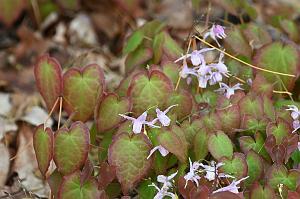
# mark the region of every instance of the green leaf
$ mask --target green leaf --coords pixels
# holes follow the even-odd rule
[[[249,115],[254,117],[255,118],[262,118],[263,116],[263,102],[261,97],[254,95],[246,95],[246,96],[242,98],[239,102],[239,105],[242,118],[244,114],[245,115]]]
[[[206,129],[208,133],[213,133],[222,128],[219,119],[215,113],[212,113],[205,115],[200,118],[200,120],[202,124],[201,126]]]
[[[181,125],[181,128],[185,131],[185,135],[187,142],[188,140],[189,145],[193,145],[195,135],[200,131],[201,131],[203,127],[200,119],[195,119],[197,120],[193,120],[190,124],[190,121],[186,120],[183,121]]]
[[[34,67],[34,73],[36,81],[37,87],[39,91],[46,103],[48,110],[50,111],[54,105],[59,96],[61,96],[62,92],[62,70],[60,65],[56,59],[51,57],[47,54],[46,54],[41,57],[38,60]],[[58,108],[58,105],[55,107]]]
[[[269,33],[262,27],[256,24],[252,23],[248,24],[247,24],[245,29],[242,30],[246,38],[252,47],[252,48],[257,49],[267,44],[272,42],[272,39]]]
[[[252,150],[251,150],[247,153],[246,158],[246,159],[248,167],[248,172],[247,176],[249,176],[249,178],[247,178],[245,182],[247,185],[251,185],[252,183],[260,178],[264,171],[264,167],[262,158],[255,152]]]
[[[160,144],[161,145],[171,153],[175,155],[182,163],[186,162],[187,156],[187,143],[185,139],[184,135],[180,135],[180,130],[174,128],[176,128],[176,127],[171,129],[163,128],[158,136],[158,140]]]
[[[288,187],[290,190],[295,191],[297,186],[297,181],[299,180],[300,176],[300,172],[297,170],[292,170],[288,171],[286,167],[283,165],[274,164],[268,171],[267,177],[268,183],[273,189],[277,189],[279,184],[282,184]]]
[[[33,136],[33,144],[38,164],[38,166],[43,176],[45,176],[51,161],[53,157],[53,143],[54,135],[51,129],[49,127],[44,130],[44,126],[45,125],[41,124],[36,129]]]
[[[123,193],[127,194],[129,190],[133,189],[138,182],[144,177],[146,176],[152,164],[152,158],[146,160],[151,148],[151,144],[148,138],[143,134],[137,134],[130,137],[128,133],[121,133],[113,137],[113,141],[109,148],[108,154],[108,158],[109,164],[116,167],[116,173],[118,180],[121,184]]]
[[[101,193],[98,189],[97,185],[96,180],[92,179],[90,179],[81,184],[80,176],[80,172],[76,172],[64,177],[58,193],[58,198],[63,199],[71,199],[69,198],[76,199],[91,199],[100,198]]]
[[[209,136],[208,143],[208,149],[211,154],[214,158],[218,160],[223,157],[231,158],[233,154],[233,145],[230,139],[226,134],[221,131],[218,131],[218,132]]]
[[[279,119],[276,120],[279,122],[272,122],[267,125],[266,131],[267,135],[274,135],[276,139],[276,145],[280,145],[278,144],[282,143],[283,139],[289,135],[291,134],[289,133],[293,131],[292,130],[289,123],[288,123],[284,120],[279,118]]]
[[[86,125],[81,122],[76,122],[71,125],[70,129],[64,128],[59,129],[55,134],[54,139],[54,160],[59,172],[64,174],[69,174],[75,171],[83,166],[87,158],[89,150],[90,139],[89,134],[89,130]]]
[[[169,97],[173,89],[173,86],[169,78],[161,72],[157,70],[151,70],[148,74],[142,73],[137,74],[132,80],[130,86],[128,90],[128,94],[132,100],[133,106],[132,110],[137,116],[141,114],[146,110],[151,107],[158,106],[162,110],[166,109],[166,104]]]
[[[235,26],[235,27],[226,32],[227,36],[224,40],[225,44],[225,48],[233,52],[234,54],[243,55],[249,58],[251,57],[252,52],[251,48],[246,40],[243,35],[239,27],[237,26]]]
[[[266,185],[264,187],[262,186],[257,182],[255,182],[251,188],[250,195],[250,199],[272,199],[276,198],[276,195],[274,191],[270,186]]]
[[[123,54],[127,54],[133,51],[142,43],[144,36],[143,32],[140,30],[138,30],[134,32],[129,38],[127,42],[127,43],[123,49]]]
[[[225,109],[217,110],[217,114],[221,122],[222,128],[222,129],[224,132],[229,134],[233,132],[234,130],[239,128],[240,126],[240,114],[239,107],[236,105],[234,105],[230,107]]]
[[[79,9],[80,4],[78,0],[58,0],[57,2],[59,6],[61,6],[63,10],[68,10],[75,11]]]
[[[247,176],[248,168],[244,153],[239,153],[235,152],[231,160],[231,158],[221,158],[221,160],[220,161],[225,164],[221,167],[222,172],[223,171],[225,172],[223,173],[229,174],[233,176],[237,179],[243,178],[243,177]]]
[[[291,74],[296,74],[299,61],[299,57],[298,52],[295,47],[291,45],[287,45],[280,42],[275,42],[261,48],[257,53],[254,58],[255,64],[256,65],[262,68],[278,72],[286,73]],[[291,90],[295,81],[295,78],[286,76],[281,76],[270,73],[265,72],[261,72],[264,76],[268,82],[274,84],[274,89],[279,90],[285,90],[281,83],[283,83],[287,89]]]
[[[145,180],[141,182],[137,190],[139,198],[141,199],[145,199],[154,198],[154,197],[156,194],[157,190],[152,186],[148,186],[152,184],[151,180]]]
[[[177,80],[178,82],[180,67],[181,66],[173,62],[167,62],[165,63],[161,66],[164,74],[172,81],[174,87],[175,85],[176,87]],[[180,81],[182,82],[178,85],[181,85],[183,81]]]
[[[109,93],[102,97],[102,98],[95,110],[95,121],[99,132],[104,132],[109,130],[115,127],[125,119],[121,118],[118,114],[123,114],[130,111],[131,109],[131,102],[129,98],[128,97],[120,98],[115,94],[113,93]]]
[[[113,134],[112,132],[108,132],[104,134],[103,138],[100,143],[99,146],[99,161],[102,162],[107,159],[107,154],[109,146],[110,145],[112,141]]]
[[[164,52],[168,55],[173,58],[179,57],[183,52],[183,49],[178,45],[167,32],[163,32],[164,36],[164,40],[165,40],[163,47],[164,48]]]
[[[198,130],[196,135],[194,136],[193,141],[193,150],[195,155],[195,159],[197,160],[201,160],[205,158],[207,156],[208,152],[208,144],[207,146],[208,140],[208,133],[203,129],[199,129],[201,130]]]
[[[52,194],[55,197],[53,198],[58,198],[58,194],[59,188],[62,182],[63,178],[62,174],[57,171],[59,170],[55,169],[51,174],[47,180],[48,183],[50,187]]]
[[[153,42],[154,55],[153,56],[153,62],[154,64],[158,64],[160,61],[163,54],[163,47],[165,39],[163,32],[160,33],[156,35],[155,36]]]
[[[284,31],[285,32],[288,34],[289,38],[296,42],[299,40],[298,29],[297,25],[294,21],[286,19],[282,19],[284,20],[280,20],[280,22],[279,22],[281,27]]]
[[[4,24],[8,26],[12,26],[13,24],[18,18],[23,10],[25,9],[27,5],[27,1],[25,0],[1,0],[0,5],[0,21],[4,23]]]
[[[128,73],[132,71],[138,66],[143,66],[143,64],[144,64],[152,58],[153,53],[152,49],[149,48],[143,45],[140,45],[140,46],[133,51],[134,52],[129,53],[127,57],[126,56],[125,65],[125,72]]]
[[[102,70],[99,66],[95,64],[91,64],[79,69],[80,68],[71,68],[64,74],[63,79],[63,83],[64,87],[63,91],[64,99],[64,108],[70,116],[73,113],[75,113],[74,117],[72,118],[74,121],[79,120],[84,122],[93,116],[94,111],[98,98],[102,95],[104,88],[104,75]]]

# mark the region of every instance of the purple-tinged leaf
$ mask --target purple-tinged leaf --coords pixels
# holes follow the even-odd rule
[[[222,129],[225,133],[232,134],[232,133],[235,129],[239,129],[240,125],[240,113],[239,108],[236,104],[225,109],[217,110],[217,114],[219,118],[220,122],[221,120]]]
[[[64,176],[58,194],[58,198],[61,199],[100,199],[101,194],[102,194],[98,189],[96,180],[92,178],[87,181],[85,181],[81,186],[80,172],[78,171],[66,176]]]
[[[268,185],[262,186],[257,182],[256,182],[252,185],[250,193],[250,199],[272,199],[276,198],[276,195],[273,189]]]
[[[245,115],[249,115],[255,117],[253,118],[261,119],[263,116],[263,102],[261,97],[254,95],[248,94],[239,101],[239,104],[241,115],[242,118]]]
[[[109,148],[108,155],[108,160],[110,165],[116,167],[116,173],[118,180],[121,184],[123,193],[126,194],[135,187],[135,186],[142,178],[146,176],[152,164],[152,158],[148,159],[147,158],[152,147],[149,139],[143,134],[138,134],[131,136],[127,133],[121,133],[114,136],[113,141]]]
[[[211,199],[241,199],[241,197],[238,197],[240,196],[236,194],[228,191],[224,191],[226,192],[218,192],[213,194],[208,198]]]
[[[264,28],[259,26],[259,25],[252,23],[248,23],[250,24],[247,24],[246,28],[242,30],[245,36],[252,48],[253,49],[257,49],[267,44],[272,42],[272,39],[270,35]]]
[[[271,122],[267,125],[266,130],[267,135],[274,135],[276,139],[276,144],[278,144],[282,143],[283,139],[289,135],[292,131],[291,127],[290,126],[285,120],[279,118],[278,117],[277,122]]]
[[[197,160],[201,160],[205,158],[207,156],[208,152],[208,134],[204,129],[200,129],[196,134],[193,139],[193,150],[195,155],[195,159]]]
[[[220,166],[220,171],[224,171],[222,172],[233,176],[237,179],[240,179],[247,176],[248,170],[248,168],[245,156],[243,153],[239,153],[235,152],[232,158],[221,158],[220,161],[221,162],[225,164],[221,167]]]
[[[90,180],[91,177],[93,173],[94,169],[93,163],[88,159],[87,159],[84,166],[83,167],[82,171],[80,173],[80,184],[82,185],[89,180]]]
[[[286,73],[291,74],[297,74],[297,69],[299,65],[299,54],[297,50],[294,46],[290,45],[286,45],[280,42],[275,42],[261,48],[256,54],[254,58],[255,65],[259,66],[262,68],[278,72]],[[261,72],[270,84],[274,84],[274,88],[277,90],[284,90],[285,86],[288,90],[292,89],[296,78],[291,77],[287,76],[278,76],[274,79],[274,74],[265,72]],[[281,81],[283,82],[284,86],[282,84]]]
[[[104,88],[104,75],[102,69],[96,64],[91,64],[81,68],[71,68],[64,74],[63,79],[63,83],[64,87],[63,91],[64,99],[64,107],[67,113],[70,115],[75,112],[73,119],[74,121],[79,120],[85,122],[93,116],[94,111],[97,101],[101,96],[103,92]]]
[[[208,133],[213,133],[217,131],[217,130],[221,130],[222,128],[221,124],[217,115],[218,114],[212,113],[205,115],[201,117],[200,118],[201,124],[202,122],[202,127],[206,129]]]
[[[174,114],[177,116],[177,120],[178,120],[182,119],[190,114],[192,110],[193,106],[193,97],[188,91],[184,90],[180,90],[180,91],[173,92],[170,96],[168,102],[166,102],[170,105],[174,105],[177,104],[179,105],[171,109],[169,113],[170,115]]]
[[[143,45],[141,45],[137,48],[126,57],[125,64],[125,72],[128,73],[132,71],[138,66],[140,66],[144,64],[152,58],[153,53],[152,49],[148,48]]]
[[[166,108],[166,104],[171,93],[173,89],[172,83],[168,77],[158,70],[149,70],[148,74],[142,73],[137,74],[132,80],[127,94],[131,97],[133,105],[132,111],[137,115],[141,114],[146,110],[151,107],[158,106],[159,110],[163,110]]]
[[[161,58],[163,54],[163,48],[165,40],[165,37],[163,32],[160,33],[156,35],[155,36],[153,42],[153,47],[154,51],[153,56],[153,63],[158,65],[161,60]]]
[[[208,149],[211,154],[215,159],[219,160],[223,157],[231,158],[233,154],[233,145],[230,139],[226,134],[221,131],[219,131],[214,134],[212,134],[209,136],[208,143]]]
[[[173,153],[182,163],[186,162],[187,156],[187,143],[184,136],[178,134],[181,134],[179,130],[177,129],[170,129],[164,128],[158,136],[158,140],[161,146],[162,146],[166,149],[171,153]]]
[[[52,194],[55,197],[53,198],[58,198],[58,194],[59,188],[62,182],[63,178],[62,174],[57,171],[59,170],[55,169],[52,173],[47,180],[48,184],[49,184]]]
[[[103,162],[100,166],[98,180],[98,185],[99,189],[106,189],[107,186],[115,179],[116,175],[116,170],[114,166],[111,166],[105,162]]]
[[[131,111],[131,102],[129,98],[127,97],[119,98],[116,94],[112,93],[109,93],[102,97],[101,101],[98,102],[100,103],[96,106],[95,115],[95,120],[98,132],[104,132],[109,130],[115,127],[119,124],[124,120],[123,118],[119,116],[119,114],[123,114],[127,112]]]
[[[1,0],[0,3],[0,21],[6,25],[7,26],[12,26],[13,24],[18,18],[23,10],[26,8],[27,4],[27,0]]]
[[[41,124],[36,129],[33,136],[33,144],[38,164],[38,166],[43,176],[46,177],[46,173],[53,157],[53,145],[54,135],[51,129],[49,127],[44,130],[44,126],[45,125]]]
[[[63,83],[62,80],[62,70],[60,65],[56,59],[51,57],[47,54],[46,54],[41,57],[38,60],[34,67],[34,71],[37,87],[39,91],[46,103],[48,110],[50,111],[54,105],[56,101],[62,94]],[[55,107],[58,108],[58,105]]]
[[[181,128],[185,131],[185,135],[186,139],[191,147],[191,145],[193,145],[195,135],[203,128],[202,125],[201,120],[199,119],[197,119],[190,122],[189,120],[184,120],[181,125]]]
[[[263,75],[259,74],[257,74],[252,84],[251,91],[259,95],[266,96],[270,98],[272,97],[273,93],[273,85],[267,81]]]
[[[210,198],[209,195],[210,190],[209,189],[206,185],[201,185],[198,187],[193,186],[195,187],[191,189],[193,190],[191,190],[189,195],[191,199],[206,199]]]
[[[264,166],[262,158],[256,152],[252,150],[251,150],[247,153],[246,157],[246,161],[248,166],[248,172],[247,176],[250,176],[245,181],[246,184],[251,185],[254,181],[259,180],[262,175],[264,171]]]
[[[89,149],[90,139],[89,130],[86,125],[81,122],[76,122],[71,125],[70,129],[64,128],[59,129],[55,134],[54,139],[54,160],[59,172],[63,173],[64,175],[69,174],[79,169],[84,165],[88,155]]]
[[[277,189],[279,184],[282,184],[288,187],[289,190],[295,191],[300,177],[300,173],[299,170],[293,169],[289,171],[288,172],[287,168],[283,165],[274,164],[269,170],[268,168],[267,178],[267,182],[273,189]]]

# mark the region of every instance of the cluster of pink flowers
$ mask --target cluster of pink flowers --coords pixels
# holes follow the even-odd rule
[[[300,127],[300,123],[299,119],[300,113],[299,108],[294,105],[288,105],[288,109],[285,109],[291,111],[291,117],[293,118],[293,122],[292,124],[294,129],[292,133],[296,132]]]

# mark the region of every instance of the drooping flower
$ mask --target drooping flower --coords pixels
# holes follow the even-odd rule
[[[163,126],[169,126],[171,121],[169,117],[166,115],[170,110],[172,108],[176,106],[178,106],[178,104],[174,105],[172,105],[167,108],[166,110],[162,111],[158,108],[156,108],[156,111],[157,117],[160,122]]]
[[[298,119],[300,115],[300,111],[299,111],[298,107],[297,107],[294,105],[288,105],[289,108],[285,110],[291,111],[291,116],[294,120]]]
[[[200,165],[199,162],[194,162],[193,164],[190,158],[189,159],[190,169],[188,173],[184,176],[184,178],[186,181],[184,189],[185,188],[186,188],[188,181],[192,181],[196,183],[197,187],[199,186],[199,182],[198,182],[201,178],[197,173],[197,171]]]
[[[214,50],[214,48],[204,48],[200,50],[194,50],[192,53],[186,54],[174,61],[176,63],[182,60],[186,60],[186,59],[191,57],[191,61],[194,66],[199,66],[201,64],[206,64],[203,53]]]
[[[206,173],[206,175],[204,177],[209,181],[211,181],[215,180],[216,177],[223,178],[234,178],[233,176],[223,173],[219,173],[218,169],[225,164],[221,162],[216,164],[216,162],[215,161],[211,161],[210,165],[205,165],[201,163],[198,165],[203,168],[203,169]]]
[[[217,83],[222,81],[222,77],[225,76],[227,76],[228,72],[227,66],[225,65],[223,60],[224,54],[225,53],[220,53],[219,59],[218,63],[215,63],[209,64],[209,67],[211,67],[211,76],[209,81],[210,85],[213,85]]]
[[[225,96],[227,96],[225,97],[229,99],[233,94],[234,96],[235,90],[243,90],[240,86],[243,84],[238,83],[231,87],[224,83],[220,83],[220,88],[214,91],[224,93]]]
[[[300,121],[298,120],[294,120],[292,124],[294,129],[292,132],[293,133],[297,131],[299,128],[300,130]]]
[[[183,64],[183,66],[180,72],[179,73],[180,77],[182,78],[186,78],[190,75],[197,75],[195,70],[193,68],[189,68],[186,64]]]
[[[133,131],[135,134],[139,134],[141,132],[143,124],[144,125],[148,125],[153,128],[161,128],[158,126],[154,126],[156,125],[150,123],[146,121],[147,115],[147,111],[145,111],[145,112],[141,114],[138,118],[134,118],[129,116],[127,116],[123,114],[120,114],[118,115],[128,120],[132,121],[133,127]]]
[[[226,35],[224,29],[226,28],[220,25],[216,25],[214,24],[208,32],[204,34],[203,39],[204,37],[204,41],[207,37],[210,37],[216,42],[219,47],[220,47],[220,45],[217,39],[222,39],[226,38]]]
[[[239,186],[240,182],[250,177],[248,176],[246,177],[241,179],[237,181],[233,180],[231,184],[229,185],[216,190],[217,191],[212,192],[214,193],[227,191],[237,194],[239,193],[238,189],[241,187],[237,186],[238,184]]]
[[[160,145],[159,145],[155,147],[150,151],[150,152],[147,158],[148,160],[150,158],[153,153],[157,150],[159,150],[160,154],[164,157],[168,155],[169,151]]]
[[[165,186],[162,186],[161,190],[157,185],[156,185],[153,183],[150,185],[147,186],[151,186],[156,187],[154,188],[158,191],[157,193],[154,197],[153,199],[162,199],[166,196],[168,196],[172,198],[170,199],[176,199],[179,197],[175,197],[177,196],[173,193],[168,191],[169,187]]]
[[[172,185],[171,180],[177,175],[178,171],[176,171],[176,172],[170,175],[171,176],[158,175],[157,177],[157,181],[164,184],[162,185],[165,186],[169,188],[173,186]]]

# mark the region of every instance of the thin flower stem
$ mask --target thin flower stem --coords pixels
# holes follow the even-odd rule
[[[222,53],[223,53],[227,56],[235,60],[248,66],[252,68],[266,72],[267,72],[280,75],[284,76],[295,77],[295,75],[291,74],[284,73],[273,71],[266,69],[255,66],[244,61],[240,59],[239,59],[232,55],[219,48],[218,48],[202,39],[199,37],[195,35],[194,36],[195,38],[207,45],[211,47],[212,48],[213,48]]]
[[[176,84],[175,91],[177,91],[181,78],[180,74],[179,76]],[[188,47],[186,53],[187,55],[189,51],[191,46],[192,41],[192,37],[191,39],[190,37]],[[185,57],[184,60],[185,63],[186,59]],[[186,54],[185,56],[186,58]]]
[[[60,97],[58,97],[55,102],[49,114],[48,115],[48,116],[44,123],[44,131],[46,129],[46,125],[52,114],[58,102],[59,98]]]
[[[59,130],[61,121],[62,107],[62,100],[63,102],[62,97],[59,97],[60,99],[59,113],[58,123],[58,127],[57,130]]]

